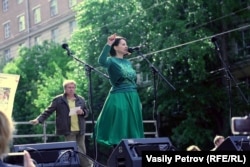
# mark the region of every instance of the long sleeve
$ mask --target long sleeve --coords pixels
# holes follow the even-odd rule
[[[37,117],[39,121],[39,123],[43,123],[56,109],[57,104],[56,99],[53,99],[53,100],[47,109],[41,114]]]
[[[98,63],[102,66],[104,67],[108,67],[109,66],[109,62],[108,58],[109,52],[111,48],[112,47],[106,44],[103,49],[98,59]]]
[[[82,103],[78,103],[81,104],[81,107],[84,112],[84,115],[78,115],[80,116],[84,116],[82,117],[87,118],[89,114],[89,109],[87,107],[86,103],[85,98],[81,97],[83,96],[78,96],[81,102]]]

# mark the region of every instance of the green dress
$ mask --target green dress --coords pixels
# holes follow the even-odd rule
[[[137,92],[136,77],[136,72],[132,67],[131,62],[126,59],[119,58],[113,57],[108,57],[111,46],[105,45],[101,54],[100,54],[98,62],[104,67],[107,68],[108,73],[110,78],[110,82],[112,86],[106,99],[103,107],[100,113],[95,126],[96,140],[99,143],[110,145],[118,145],[121,139],[138,138],[143,138],[144,134],[142,114],[142,107],[140,99]]]

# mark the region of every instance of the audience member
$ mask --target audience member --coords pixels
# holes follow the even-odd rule
[[[201,151],[201,150],[198,146],[194,145],[191,145],[187,147],[186,151]]]
[[[214,138],[213,142],[214,144],[214,148],[210,151],[215,151],[224,141],[225,140],[224,136],[218,135],[217,134]]]
[[[8,155],[7,154],[9,151],[9,143],[12,139],[12,135],[14,130],[14,125],[12,121],[6,116],[4,112],[0,111],[0,167],[19,167],[16,165],[8,164],[3,162],[4,157]],[[30,154],[26,151],[24,151],[24,167],[35,167],[35,163],[34,165],[32,158],[31,160]]]

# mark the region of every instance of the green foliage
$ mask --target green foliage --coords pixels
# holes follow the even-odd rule
[[[62,80],[67,77],[67,71],[70,69],[67,64],[70,59],[66,56],[62,55],[63,51],[60,45],[54,43],[50,43],[45,41],[42,45],[38,45],[31,48],[24,48],[20,51],[20,55],[12,61],[6,65],[4,69],[3,68],[4,73],[16,74],[20,75],[20,79],[16,93],[14,106],[13,111],[13,119],[16,121],[28,121],[37,117],[45,108],[49,103],[53,96],[55,96],[58,92],[62,93]],[[42,132],[42,126],[32,126],[30,125],[25,128],[18,128],[17,134],[30,134],[30,132],[41,134]],[[28,141],[22,140],[22,142],[27,142],[29,143],[41,141],[41,139],[37,139],[29,138]],[[54,131],[54,127],[49,129],[47,131]],[[63,66],[63,69],[59,68]]]
[[[236,1],[232,1],[211,3],[210,1],[188,1],[183,0],[175,1],[155,1],[151,0],[145,1],[140,1],[130,0],[125,4],[118,1],[84,1],[77,9],[77,20],[80,27],[80,30],[74,34],[72,42],[75,47],[80,40],[82,44],[75,49],[82,55],[85,55],[86,60],[97,67],[97,58],[109,35],[115,33],[127,37],[129,46],[141,44],[146,47],[142,49],[151,63],[173,84],[176,89],[175,92],[160,76],[156,74],[156,85],[153,85],[153,76],[149,64],[138,57],[131,59],[135,64],[140,63],[139,73],[144,77],[148,77],[152,85],[146,85],[139,88],[139,93],[142,100],[144,111],[144,118],[148,119],[152,117],[155,103],[157,107],[155,112],[168,116],[171,122],[169,136],[176,140],[177,147],[184,148],[189,144],[196,143],[204,146],[204,149],[209,149],[210,145],[215,134],[219,134],[228,135],[229,123],[229,118],[228,109],[225,107],[228,102],[227,95],[222,82],[217,80],[222,80],[221,76],[215,75],[211,75],[209,72],[220,67],[219,59],[215,60],[216,53],[212,52],[213,45],[208,37],[223,30],[223,23],[230,23],[229,18],[225,19],[221,16],[226,16],[236,8],[240,8],[239,4],[232,8]],[[99,75],[94,75],[94,88],[95,100],[101,107],[101,102],[106,97],[108,84],[106,80],[101,79]],[[157,94],[155,99],[154,94],[155,90]]]
[[[78,82],[77,91],[88,100],[88,104],[92,103],[94,118],[97,118],[110,88],[109,80],[102,75],[107,72],[97,64],[97,59],[110,34],[116,33],[127,38],[129,46],[144,45],[141,54],[135,52],[129,58],[137,68],[137,72],[143,79],[138,89],[143,105],[143,119],[153,119],[155,114],[161,116],[160,136],[169,136],[178,149],[184,149],[189,145],[194,144],[198,145],[204,150],[209,150],[212,146],[212,139],[217,134],[226,136],[230,135],[230,117],[234,115],[243,115],[248,113],[249,108],[240,97],[238,89],[233,85],[229,94],[228,84],[222,71],[216,71],[221,68],[221,63],[218,58],[210,39],[212,35],[224,32],[220,37],[224,45],[223,54],[229,57],[228,63],[235,63],[241,55],[236,55],[230,48],[228,41],[241,40],[240,32],[232,32],[229,36],[228,32],[248,20],[249,12],[246,8],[246,4],[237,0],[220,1],[182,0],[173,1],[161,0],[129,0],[125,2],[120,0],[113,1],[107,0],[93,0],[80,2],[75,9],[78,28],[74,33],[69,43],[75,57],[83,61],[81,63],[64,55],[60,45],[45,42],[42,46],[37,46],[21,50],[20,56],[6,65],[3,71],[7,73],[20,74],[21,78],[19,83],[13,112],[15,120],[28,120],[35,117],[44,110],[52,98],[57,94],[62,93],[62,82],[64,78],[72,78]],[[159,71],[165,79],[156,73],[152,73],[152,65]],[[249,90],[241,84],[244,94],[249,94]],[[141,56],[142,53],[152,64],[147,63]],[[175,87],[174,91],[169,83]],[[87,70],[89,65],[93,68]],[[34,131],[39,132],[38,127]],[[26,132],[30,131],[29,127]]]

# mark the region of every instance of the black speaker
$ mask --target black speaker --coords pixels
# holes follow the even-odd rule
[[[224,141],[215,151],[249,151],[250,149],[250,141],[248,136],[228,136]]]
[[[79,159],[77,145],[75,141],[68,141],[66,142],[54,142],[48,143],[28,144],[14,145],[12,149],[12,152],[22,152],[26,149],[30,154],[31,158],[35,160],[37,164],[38,167],[53,167],[57,166],[64,167],[79,167]]]
[[[141,155],[142,155],[142,151],[175,151],[175,146],[174,148],[170,140],[166,137],[161,137],[163,138],[148,138],[128,139],[123,139],[116,147],[111,154],[109,158],[107,163],[108,167],[140,167],[142,158]]]

